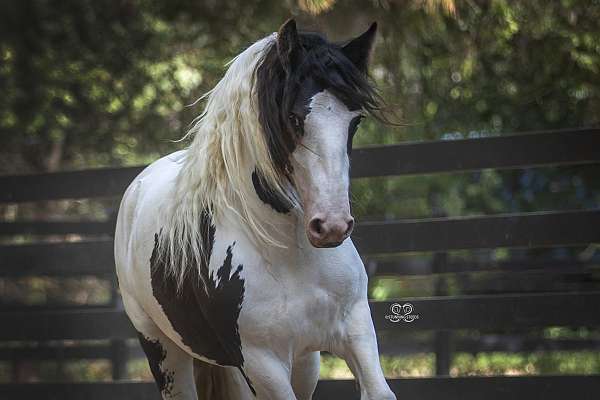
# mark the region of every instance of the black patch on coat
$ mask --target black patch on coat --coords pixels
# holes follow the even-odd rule
[[[254,390],[242,367],[244,360],[241,349],[241,340],[239,335],[238,320],[244,297],[244,280],[240,276],[243,266],[238,264],[232,275],[232,250],[235,243],[227,248],[225,261],[216,274],[210,273],[208,267],[214,243],[215,228],[209,214],[205,212],[201,221],[201,241],[206,254],[205,260],[199,265],[187,265],[188,274],[179,290],[176,281],[166,270],[167,260],[165,255],[159,254],[161,235],[156,233],[154,248],[150,261],[151,273],[151,282],[154,295],[174,328],[182,338],[182,342],[195,353],[214,361],[220,365],[238,367],[254,394]],[[206,283],[204,288],[200,274]]]
[[[252,174],[252,182],[255,190],[259,198],[265,203],[271,206],[275,211],[279,213],[286,214],[290,212],[291,208],[291,204],[287,200],[282,198],[269,186],[264,181],[258,172],[254,171]]]
[[[368,78],[366,72],[367,61],[357,58],[359,54],[368,54],[376,28],[371,27],[367,36],[362,35],[344,45],[328,42],[324,36],[316,33],[296,32],[295,22],[289,20],[280,30],[277,43],[265,50],[263,57],[254,73],[254,84],[257,95],[259,118],[272,160],[282,175],[288,175],[291,169],[290,156],[302,138],[303,132],[303,122],[309,110],[308,105],[314,94],[324,90],[329,90],[352,110],[363,110],[378,117],[383,102]]]
[[[165,359],[167,354],[165,349],[162,346],[159,340],[148,340],[142,333],[137,332],[140,344],[147,358],[151,372],[154,378],[160,392],[164,394],[171,394],[173,388],[174,378],[174,372],[162,369],[161,364]]]

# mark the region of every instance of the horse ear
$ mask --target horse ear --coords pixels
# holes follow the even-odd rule
[[[289,19],[279,28],[277,39],[277,46],[278,54],[284,70],[289,74],[292,70],[293,66],[297,64],[299,60],[301,52],[301,46],[299,36],[297,30],[295,19]]]
[[[366,73],[370,56],[377,30],[377,23],[373,22],[366,32],[351,40],[342,47],[342,51],[347,58],[354,63],[355,66],[361,71]]]

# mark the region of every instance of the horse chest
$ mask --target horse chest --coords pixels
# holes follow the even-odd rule
[[[254,338],[267,338],[271,341],[280,341],[282,346],[287,346],[292,342],[298,346],[315,350],[321,348],[341,330],[341,325],[349,309],[366,291],[366,277],[363,266],[351,242],[337,251],[319,251],[309,254],[299,254],[278,265],[272,265],[268,274],[262,265],[250,266],[245,270],[246,294],[240,317],[240,331],[243,336]]]
[[[158,258],[148,256],[149,252],[145,250],[141,261],[150,259],[141,268],[151,273],[143,297],[150,298],[146,303],[151,314],[168,335],[196,355],[223,365],[243,365],[242,351],[245,344],[259,342],[284,348],[294,347],[294,351],[326,349],[328,341],[337,334],[349,308],[366,289],[366,277],[362,263],[350,240],[336,249],[299,251],[282,254],[269,263],[256,252],[253,244],[220,225],[214,234],[209,270],[206,277],[210,287],[206,293],[199,280],[191,276],[179,290],[173,278],[164,275]]]

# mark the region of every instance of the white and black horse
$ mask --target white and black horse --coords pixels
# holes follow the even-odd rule
[[[317,33],[297,33],[295,21],[289,20],[277,32],[253,44],[231,62],[223,79],[205,97],[207,106],[189,133],[193,140],[188,149],[167,156],[151,164],[129,185],[120,207],[115,239],[115,253],[118,277],[126,311],[137,331],[154,377],[164,399],[311,399],[319,377],[320,350],[343,357],[358,380],[362,399],[395,399],[383,376],[367,296],[367,279],[363,264],[349,236],[354,226],[349,203],[349,160],[353,136],[362,117],[378,112],[380,99],[366,77],[367,63],[376,32],[376,25],[344,45],[333,44]]]

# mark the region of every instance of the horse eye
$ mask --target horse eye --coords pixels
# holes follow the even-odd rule
[[[349,138],[353,137],[357,130],[358,126],[364,117],[364,116],[360,115],[362,116],[358,116],[352,119],[349,125],[348,132],[348,134]]]
[[[291,121],[293,126],[298,130],[299,130],[302,128],[302,124],[300,119],[297,115],[293,114],[291,114],[290,113],[289,118]]]
[[[354,118],[351,121],[348,128],[348,133],[347,152],[349,156],[352,151],[352,144],[353,138],[357,130],[360,121],[365,117],[361,115]]]

